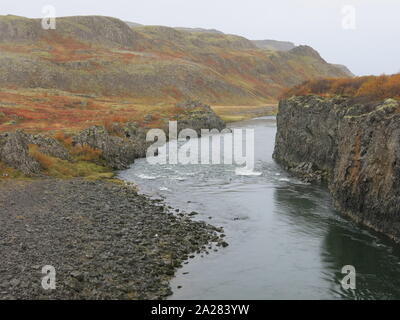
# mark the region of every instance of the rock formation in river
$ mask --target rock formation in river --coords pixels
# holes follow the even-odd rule
[[[400,103],[390,98],[378,103],[359,103],[353,99],[341,97],[326,98],[310,95],[299,97],[293,97],[280,102],[277,123],[278,128],[274,158],[292,173],[306,180],[323,180],[327,182],[337,208],[343,213],[356,221],[385,234],[395,240],[400,242]]]

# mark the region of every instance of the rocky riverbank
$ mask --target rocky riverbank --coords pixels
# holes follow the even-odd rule
[[[32,181],[24,180],[6,181],[0,182],[0,299],[163,299],[172,293],[168,282],[179,267],[195,253],[206,252],[215,246],[222,247],[227,245],[223,240],[222,230],[203,222],[195,222],[190,219],[191,213],[172,211],[161,202],[137,194],[133,187],[104,181],[89,181],[81,179],[64,180],[52,179],[37,179]],[[41,270],[44,265],[52,265],[56,271],[56,290],[45,291],[40,284],[43,276]]]
[[[195,222],[189,218],[197,213],[182,213],[166,207],[162,203],[137,194],[133,188],[105,180],[86,180],[82,178],[58,179],[53,177],[70,177],[102,178],[111,176],[114,170],[125,169],[138,158],[145,156],[147,147],[151,142],[146,142],[147,127],[137,123],[128,122],[94,126],[67,137],[21,131],[0,133],[0,168],[12,168],[25,177],[34,177],[34,180],[20,179],[11,179],[8,173],[1,171],[0,193],[0,299],[161,299],[171,294],[169,280],[185,260],[194,253],[206,252],[213,248],[212,243],[220,247],[227,246],[220,229],[202,222]],[[208,106],[198,102],[189,101],[176,106],[178,115],[170,121],[178,121],[179,128],[206,129],[222,129],[226,125]],[[57,274],[57,290],[45,291],[41,287],[42,267],[46,265],[54,266]],[[167,132],[168,122],[159,124]],[[144,121],[151,121],[150,114]]]
[[[390,99],[377,103],[367,103],[344,97],[324,98],[317,96],[307,96],[303,97],[294,97],[280,102],[277,123],[278,128],[274,158],[292,173],[308,181],[327,181],[336,205],[340,211],[356,221],[388,236],[398,242],[400,241],[400,102]]]

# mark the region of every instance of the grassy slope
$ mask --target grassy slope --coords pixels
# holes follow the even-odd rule
[[[327,63],[314,53],[312,49],[283,52],[277,52],[259,49],[250,41],[240,36],[211,33],[187,32],[165,27],[139,27],[131,28],[117,19],[102,17],[81,17],[59,18],[57,22],[57,29],[47,31],[40,29],[40,21],[17,17],[0,17],[0,86],[37,87],[101,95],[129,96],[137,103],[146,104],[163,103],[170,104],[185,98],[195,98],[210,104],[229,105],[261,105],[275,100],[284,88],[297,84],[305,80],[329,76],[334,77],[345,76],[342,70]]]

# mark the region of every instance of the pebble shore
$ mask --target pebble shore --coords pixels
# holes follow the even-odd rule
[[[27,181],[9,180],[0,182],[0,299],[163,299],[172,294],[169,282],[179,267],[195,253],[205,253],[217,247],[224,247],[228,245],[224,240],[223,230],[206,223],[193,221],[189,214],[168,207],[160,200],[155,200],[138,194],[133,187],[106,181],[89,181],[82,179],[65,180],[51,179],[40,179]],[[53,266],[56,271],[56,290],[46,290],[42,289],[42,268],[45,264]]]

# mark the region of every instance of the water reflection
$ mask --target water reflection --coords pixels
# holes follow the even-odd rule
[[[400,299],[400,261],[399,256],[393,253],[392,244],[385,243],[385,240],[366,232],[360,232],[355,224],[349,223],[352,228],[339,224],[330,224],[323,242],[323,249],[321,258],[328,270],[337,271],[333,274],[332,281],[338,283],[343,277],[339,270],[345,265],[352,265],[356,268],[357,276],[357,287],[354,292],[345,290],[337,286],[330,289],[344,298],[369,299]]]
[[[321,238],[320,258],[322,263],[321,276],[329,284],[329,289],[333,297],[348,299],[400,299],[400,269],[399,248],[381,236],[373,233],[340,216],[333,208],[329,194],[323,187],[312,185],[290,185],[275,189],[275,201],[281,218],[295,226],[296,232]],[[340,284],[345,275],[340,272],[345,265],[353,265],[356,270],[356,290],[344,290]]]

